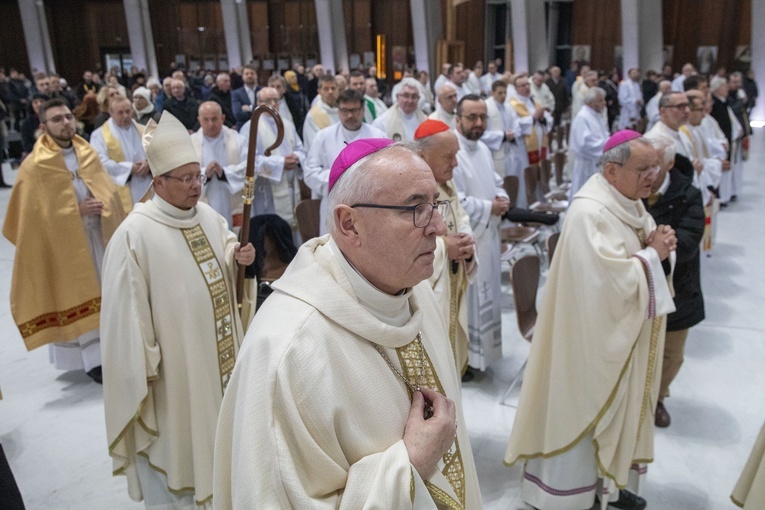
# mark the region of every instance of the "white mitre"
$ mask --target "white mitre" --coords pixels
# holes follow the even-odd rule
[[[167,111],[163,111],[160,120],[157,124],[152,118],[145,127],[142,139],[142,143],[151,172],[153,177],[160,176],[189,163],[199,163],[199,159],[194,148],[190,135],[184,125],[174,116]]]

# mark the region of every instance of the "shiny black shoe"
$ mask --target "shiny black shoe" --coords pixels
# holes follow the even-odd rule
[[[97,366],[90,370],[91,371],[86,372],[87,375],[93,379],[96,383],[101,384],[102,384],[102,368],[101,366]]]
[[[648,504],[645,499],[629,491],[623,489],[619,491],[619,499],[615,502],[609,502],[609,507],[625,510],[644,510]]]
[[[462,376],[461,378],[461,382],[464,383],[473,381],[474,378],[474,374],[470,368],[468,367],[465,372]]]

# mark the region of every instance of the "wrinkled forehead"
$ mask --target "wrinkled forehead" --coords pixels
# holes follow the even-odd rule
[[[432,200],[437,193],[437,186],[430,167],[420,156],[405,147],[391,147],[372,156],[369,161],[370,169],[370,178],[375,179],[375,199],[395,201],[393,203],[419,203]]]

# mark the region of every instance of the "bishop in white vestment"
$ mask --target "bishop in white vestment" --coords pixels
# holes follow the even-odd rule
[[[215,444],[215,504],[217,509],[290,508],[478,509],[482,507],[474,462],[463,418],[459,383],[438,303],[425,279],[431,274],[437,236],[446,232],[439,210],[436,184],[430,169],[418,155],[391,142],[370,139],[353,141],[341,154],[330,176],[330,199],[334,207],[329,235],[306,241],[282,277],[274,285],[274,292],[260,309],[247,336],[222,405]],[[371,206],[375,204],[416,205],[413,209],[397,210]],[[358,191],[359,178],[372,183],[367,191]]]
[[[137,206],[116,231],[107,248],[103,265],[102,348],[104,375],[104,401],[108,447],[113,463],[113,475],[126,475],[129,495],[134,501],[144,501],[147,508],[193,509],[210,506],[213,495],[213,452],[217,415],[244,333],[236,305],[235,284],[237,265],[251,265],[255,254],[251,243],[241,250],[224,219],[205,203],[197,203],[204,178],[188,132],[176,118],[165,111],[158,125],[150,120],[144,136],[148,161],[154,176],[154,198]]]

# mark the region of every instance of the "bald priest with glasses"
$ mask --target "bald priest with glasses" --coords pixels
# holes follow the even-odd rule
[[[441,309],[429,285],[438,237],[446,233],[438,187],[430,167],[411,149],[386,139],[359,139],[344,148],[330,170],[328,186],[328,235],[305,242],[250,327],[221,408],[215,447],[215,507],[220,509],[303,508],[477,509],[482,507],[476,472],[462,410],[460,386]]]
[[[198,202],[205,179],[188,130],[173,116],[165,111],[158,124],[151,120],[144,131],[143,143],[153,180],[154,197],[136,207],[113,235],[103,261],[102,341],[104,399],[109,453],[113,460],[113,474],[126,476],[131,499],[144,502],[147,508],[192,508],[210,506],[212,498],[214,436],[218,412],[244,333],[235,300],[235,277],[238,265],[250,265],[256,253],[251,243],[241,249],[224,218],[206,204]]]

